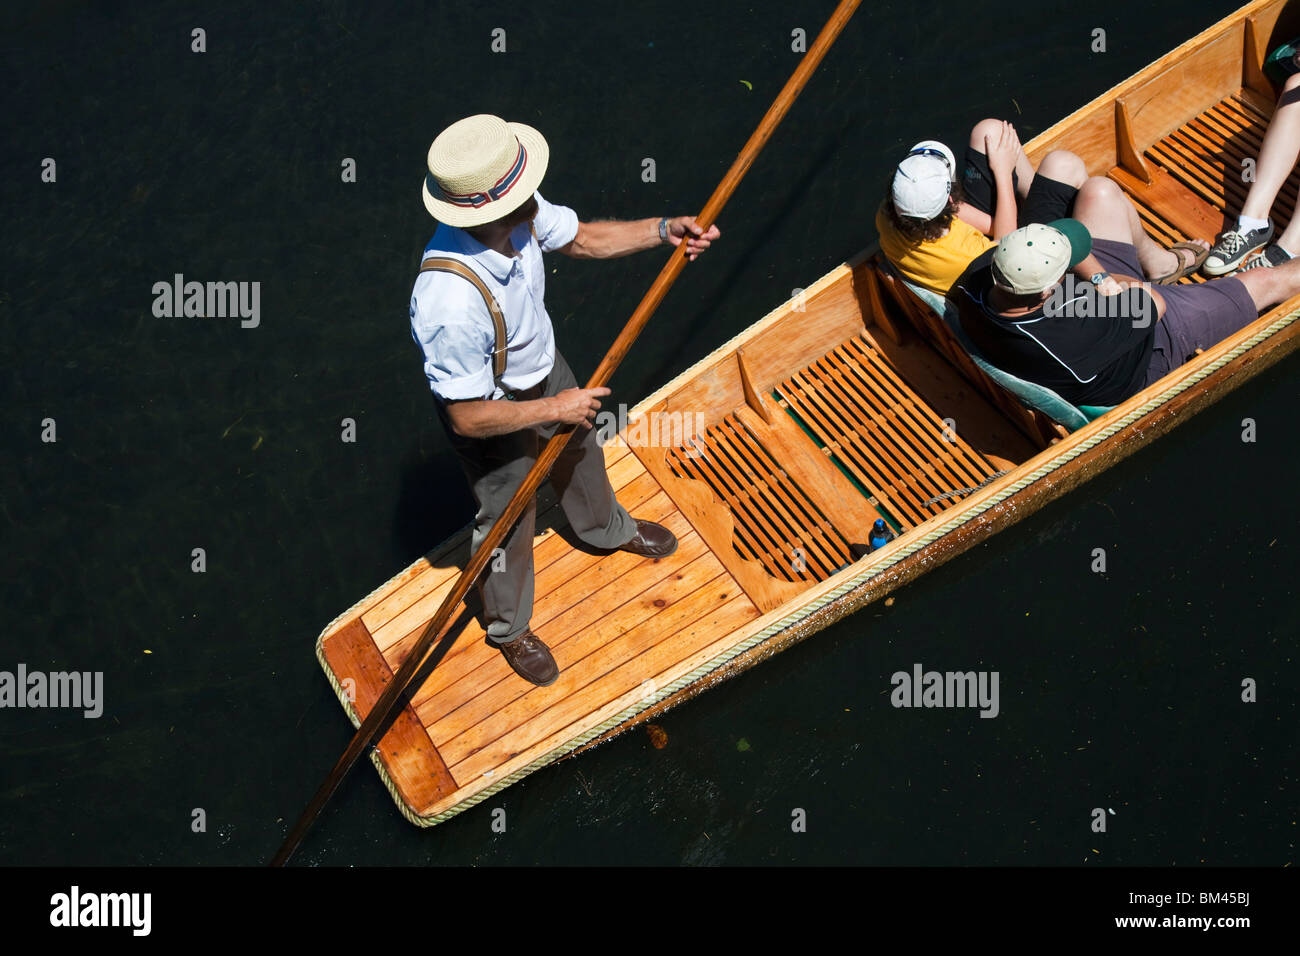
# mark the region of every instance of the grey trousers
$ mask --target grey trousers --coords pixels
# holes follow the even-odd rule
[[[618,502],[608,478],[596,427],[579,428],[579,434],[573,436],[552,468],[549,479],[575,534],[593,548],[613,549],[627,543],[637,534],[635,521]],[[444,407],[439,403],[439,412],[478,503],[471,545],[476,551],[538,457],[542,447],[558,428],[555,423],[484,439],[465,438],[453,432]],[[537,504],[531,501],[502,546],[504,553],[493,557],[478,582],[483,603],[488,640],[499,645],[515,639],[528,630],[534,596],[533,544]],[[516,401],[552,396],[578,384],[558,349],[552,370],[544,381],[517,395]]]

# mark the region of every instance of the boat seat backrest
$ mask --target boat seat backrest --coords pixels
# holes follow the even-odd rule
[[[922,302],[941,318],[948,329],[974,362],[988,377],[1028,406],[1041,412],[1071,431],[1077,430],[1109,409],[1097,406],[1076,406],[1063,398],[1053,390],[1008,373],[989,362],[970,339],[960,323],[957,308],[954,303],[932,291],[919,286],[898,275],[896,269],[893,274]]]

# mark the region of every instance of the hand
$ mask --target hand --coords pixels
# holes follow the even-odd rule
[[[1130,288],[1149,288],[1149,283],[1132,276],[1120,274],[1112,274],[1106,282],[1114,282],[1118,288],[1118,291],[1123,291]],[[1114,293],[1102,292],[1108,295]],[[1103,283],[1103,288],[1106,284],[1107,283]]]
[[[1017,163],[1021,150],[1021,145],[1016,130],[1010,122],[1003,121],[997,136],[985,135],[985,150],[990,169],[996,178],[1000,173],[1009,179]]]
[[[678,246],[689,233],[691,238],[687,239],[687,257],[690,262],[710,246],[711,241],[720,237],[720,231],[715,223],[705,233],[692,216],[682,216],[669,219],[667,224],[668,240],[671,245]]]
[[[564,389],[552,398],[555,420],[565,424],[581,425],[586,428],[591,428],[597,411],[602,405],[596,398],[611,395],[611,391],[607,386],[593,389],[575,388]]]
[[[1113,276],[1108,276],[1096,287],[1100,295],[1105,296],[1111,296],[1119,294],[1124,290],[1125,286]]]

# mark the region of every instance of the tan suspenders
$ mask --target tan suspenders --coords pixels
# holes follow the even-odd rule
[[[507,359],[506,327],[503,313],[492,292],[478,275],[461,261],[455,259],[442,257],[432,257],[422,262],[419,272],[439,271],[458,275],[471,282],[480,293],[491,315],[495,333],[495,340],[493,354],[493,377],[498,383],[505,371]]]

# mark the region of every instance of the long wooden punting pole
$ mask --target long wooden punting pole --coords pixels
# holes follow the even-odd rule
[[[345,752],[300,817],[270,864],[278,867],[287,862],[347,773],[388,725],[396,709],[403,705],[405,692],[433,644],[489,560],[492,553],[525,510],[576,428],[562,428],[549,440],[514,495],[399,668],[361,724]],[[861,1],[842,0],[696,219],[707,232]],[[590,380],[587,389],[605,386],[686,264],[686,240],[680,242]]]

